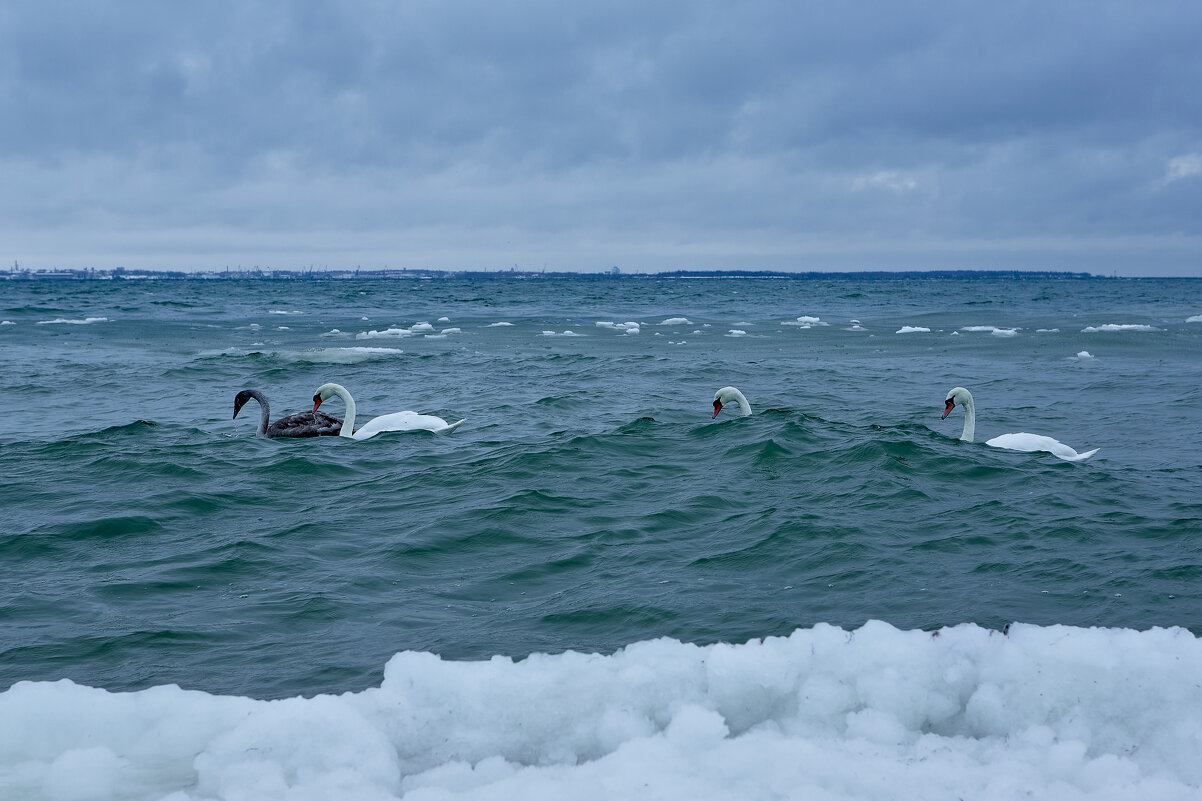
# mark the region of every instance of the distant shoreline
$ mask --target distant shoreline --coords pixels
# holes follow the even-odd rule
[[[791,280],[1009,279],[1014,280],[1072,280],[1095,279],[1114,280],[1109,277],[1084,272],[1020,270],[973,270],[798,272],[751,270],[681,270],[647,273],[628,273],[615,270],[598,273],[506,270],[498,271],[403,269],[359,270],[233,270],[188,272],[182,271],[130,270],[118,268],[111,270],[32,270],[14,269],[0,272],[0,280],[62,281],[112,280],[231,280],[304,281],[359,280],[536,280],[543,279],[603,280],[692,279],[722,279],[765,278]]]

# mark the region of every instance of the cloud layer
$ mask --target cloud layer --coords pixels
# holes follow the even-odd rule
[[[1202,53],[1196,45],[1202,9],[1194,3],[1034,2],[975,7],[956,3],[674,2],[364,2],[40,3],[17,0],[0,11],[0,237],[6,256],[29,266],[219,268],[229,265],[606,269],[744,268],[807,269],[1016,267],[1202,276]]]

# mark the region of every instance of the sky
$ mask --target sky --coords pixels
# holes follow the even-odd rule
[[[0,267],[185,269],[349,267],[653,272],[680,269],[834,270],[1047,269],[1123,275],[1202,276],[1202,4],[1187,0],[1142,3],[1108,0],[1000,3],[778,0],[637,2],[469,0],[123,1],[7,0],[0,8]]]

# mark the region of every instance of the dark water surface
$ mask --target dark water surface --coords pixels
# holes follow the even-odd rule
[[[901,628],[1020,622],[1142,628],[1178,625],[1202,634],[1202,320],[1202,280],[453,280],[380,282],[3,282],[0,289],[1,370],[9,427],[0,445],[0,689],[18,680],[63,678],[116,691],[169,683],[216,693],[269,697],[360,689],[378,682],[382,665],[398,650],[432,651],[457,660],[577,649],[606,652],[659,635],[700,643],[782,634],[823,621],[850,628],[878,618]],[[272,401],[272,418],[310,408],[314,389],[328,380],[346,385],[358,403],[360,420],[406,408],[467,422],[453,435],[393,434],[366,440],[264,440],[255,436],[256,405],[231,422],[233,397],[242,388],[262,389]],[[990,436],[1021,431],[1044,434],[1098,455],[1083,463],[987,447]],[[946,391],[959,384],[974,391],[978,442],[960,442],[961,412],[940,421]],[[711,417],[713,392],[730,383],[746,392],[755,414]]]

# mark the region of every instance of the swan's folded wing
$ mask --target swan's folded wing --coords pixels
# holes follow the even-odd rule
[[[338,436],[343,422],[338,418],[326,414],[319,412],[302,412],[287,416],[277,421],[268,427],[266,434],[269,438],[305,438],[321,436]]]

